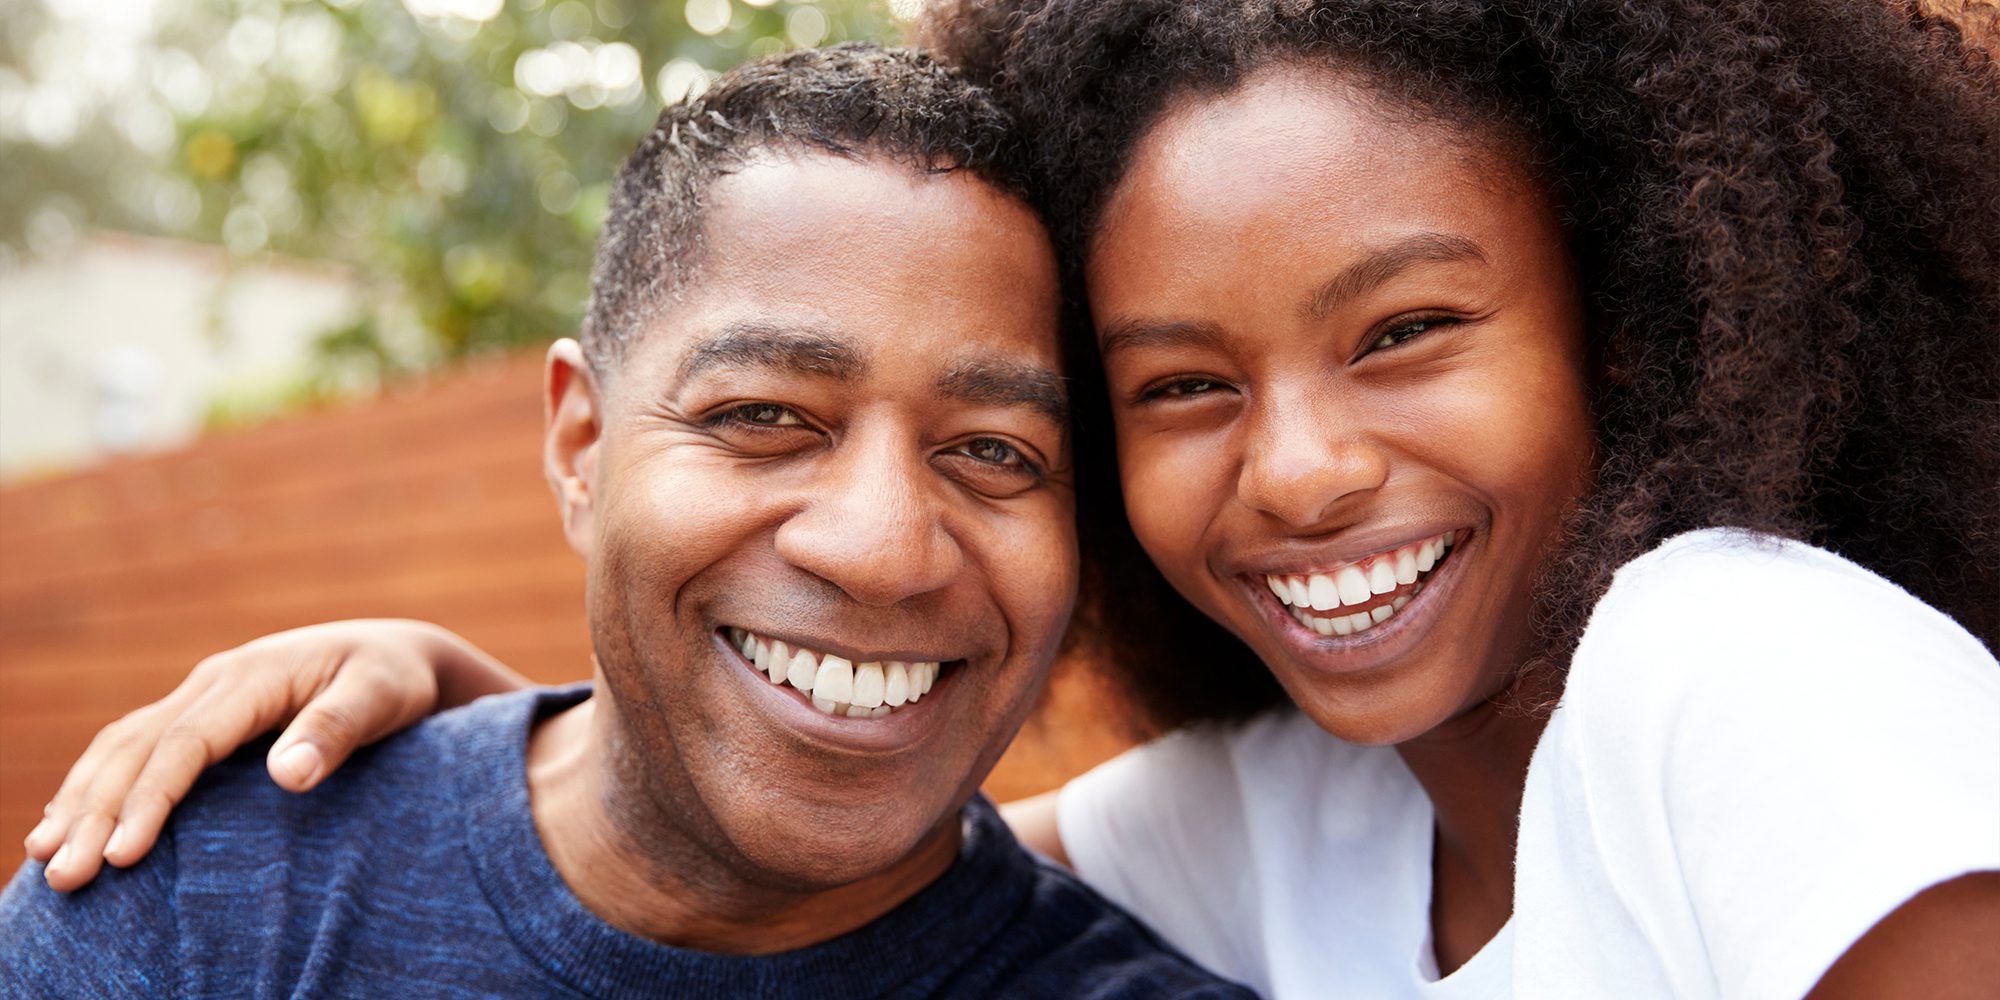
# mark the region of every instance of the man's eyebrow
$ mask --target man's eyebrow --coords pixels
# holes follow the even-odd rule
[[[703,373],[717,368],[760,367],[806,374],[849,382],[859,376],[866,365],[862,353],[848,340],[823,331],[784,324],[755,321],[733,322],[692,346],[679,366],[679,379],[683,384]]]
[[[1423,232],[1401,239],[1371,253],[1365,258],[1350,265],[1321,287],[1302,308],[1308,318],[1323,318],[1344,302],[1382,285],[1404,271],[1420,264],[1462,261],[1486,261],[1486,256],[1477,243],[1462,236],[1433,232]]]
[[[943,397],[970,403],[1029,407],[1058,423],[1066,423],[1069,415],[1068,396],[1063,378],[1054,371],[1036,365],[997,360],[976,359],[961,362],[939,378],[936,388]]]
[[[1100,353],[1108,357],[1115,351],[1151,347],[1216,345],[1223,340],[1220,328],[1205,322],[1155,321],[1140,319],[1126,319],[1110,322],[1099,333]]]

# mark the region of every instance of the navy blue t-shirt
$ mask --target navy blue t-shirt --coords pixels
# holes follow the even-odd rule
[[[46,888],[40,863],[25,864],[0,898],[0,997],[812,997],[1249,997],[1205,972],[1072,877],[1028,855],[983,798],[966,806],[961,854],[943,876],[881,919],[829,942],[769,957],[726,956],[672,947],[621,931],[595,916],[571,893],[544,851],[530,813],[525,768],[526,739],[535,720],[588,697],[589,687],[496,696],[441,715],[359,754],[315,791],[302,796],[280,791],[264,774],[263,747],[248,748],[208,773],[174,816],[153,853],[129,871],[106,868],[95,883],[66,897]]]

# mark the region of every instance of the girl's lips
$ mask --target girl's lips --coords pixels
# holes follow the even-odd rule
[[[1290,606],[1277,598],[1262,576],[1244,581],[1270,632],[1291,651],[1294,658],[1318,671],[1343,674],[1380,668],[1392,664],[1419,645],[1451,599],[1462,576],[1460,564],[1475,556],[1479,537],[1469,529],[1460,528],[1448,555],[1414,584],[1367,603],[1375,612],[1352,612],[1370,620],[1358,629],[1351,624],[1335,634],[1326,634],[1300,618],[1324,619],[1342,616],[1340,607],[1318,611]]]

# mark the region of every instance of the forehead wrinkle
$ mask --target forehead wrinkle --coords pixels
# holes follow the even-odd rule
[[[1382,285],[1409,268],[1422,264],[1470,260],[1484,262],[1487,258],[1478,244],[1467,238],[1453,234],[1426,232],[1401,239],[1348,266],[1318,290],[1301,310],[1309,318],[1323,318],[1343,303]]]
[[[937,380],[937,390],[945,397],[971,403],[1029,407],[1059,423],[1065,423],[1069,417],[1068,397],[1064,378],[1053,371],[1037,365],[988,359],[971,359],[957,363]]]
[[[737,322],[692,345],[679,368],[679,380],[684,383],[711,369],[739,367],[764,367],[851,382],[862,374],[866,364],[864,355],[850,340],[819,330],[765,322]]]

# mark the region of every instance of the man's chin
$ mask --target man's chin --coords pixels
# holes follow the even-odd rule
[[[738,851],[773,884],[802,892],[820,892],[875,878],[895,875],[899,870],[923,868],[940,853],[955,857],[960,827],[959,804],[918,803],[900,800],[900,808],[866,807],[831,811],[819,809],[786,810],[781,814],[748,815],[729,824],[740,828],[733,837]]]

